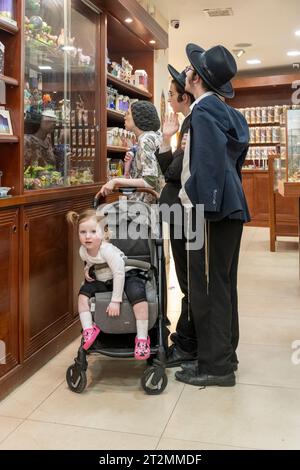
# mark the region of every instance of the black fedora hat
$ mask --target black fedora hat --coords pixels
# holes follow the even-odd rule
[[[234,91],[230,81],[235,75],[237,71],[236,61],[232,55],[224,46],[219,45],[211,48],[205,51],[205,50],[195,44],[189,43],[186,47],[186,52],[189,60],[196,71],[208,86],[214,91],[227,98],[232,98],[234,95]]]
[[[184,89],[185,89],[185,83],[186,75],[184,71],[180,73],[175,69],[172,65],[168,64],[168,70],[173,79]]]

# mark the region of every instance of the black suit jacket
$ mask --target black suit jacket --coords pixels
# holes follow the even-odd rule
[[[160,166],[165,178],[166,183],[161,193],[160,198],[160,203],[164,203],[170,206],[175,203],[181,203],[179,197],[178,199],[178,194],[181,188],[181,179],[182,165],[184,152],[181,148],[181,144],[182,140],[184,134],[188,132],[190,125],[191,115],[188,115],[184,120],[182,124],[178,139],[177,148],[173,154],[171,150],[161,153],[156,152],[156,156],[159,162]]]
[[[249,131],[247,123],[241,113],[228,105],[215,95],[209,95],[194,106],[191,116],[190,139],[190,177],[185,184],[185,189],[193,205],[204,203],[205,217],[210,220],[220,220],[226,217],[239,219],[246,222],[250,220],[250,216],[241,181],[241,168],[246,157],[249,143]]]

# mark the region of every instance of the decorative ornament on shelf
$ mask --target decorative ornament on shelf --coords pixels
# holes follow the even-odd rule
[[[27,0],[26,3],[26,9],[31,11],[33,14],[38,15],[36,14],[40,13],[40,0]]]
[[[78,65],[90,65],[91,59],[91,57],[82,53],[82,48],[78,48],[77,50],[78,60]]]
[[[129,62],[128,60],[123,57],[122,58],[122,62],[123,76],[123,80],[128,83],[132,82],[131,81],[131,77],[133,69],[133,67]]]

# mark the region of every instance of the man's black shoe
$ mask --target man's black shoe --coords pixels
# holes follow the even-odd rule
[[[234,386],[236,382],[235,378],[235,374],[233,372],[229,374],[221,376],[216,375],[200,374],[199,375],[195,374],[191,371],[187,370],[183,370],[181,371],[177,371],[175,374],[176,379],[181,382],[191,385],[203,387],[212,386],[218,386],[229,387]]]
[[[168,351],[168,355],[166,363],[167,368],[168,367],[177,367],[184,363],[186,361],[190,361],[190,362],[195,359],[195,354],[194,354],[181,350],[177,345],[173,344],[174,345],[171,345]]]
[[[199,373],[198,372],[198,361],[196,360],[192,360],[194,361],[188,361],[181,364],[182,369],[191,371],[195,374]],[[237,371],[238,367],[238,363],[236,362],[234,363],[232,363],[233,369],[233,371]]]

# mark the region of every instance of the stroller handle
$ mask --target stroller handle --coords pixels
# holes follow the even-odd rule
[[[135,192],[143,193],[147,193],[150,194],[155,197],[156,203],[158,200],[159,196],[157,192],[150,188],[130,187],[118,187],[118,186],[111,192],[115,193],[119,193],[122,194],[127,195],[131,194]],[[97,208],[99,204],[99,200],[104,197],[106,197],[100,194],[101,188],[94,197],[93,206],[95,210]]]

